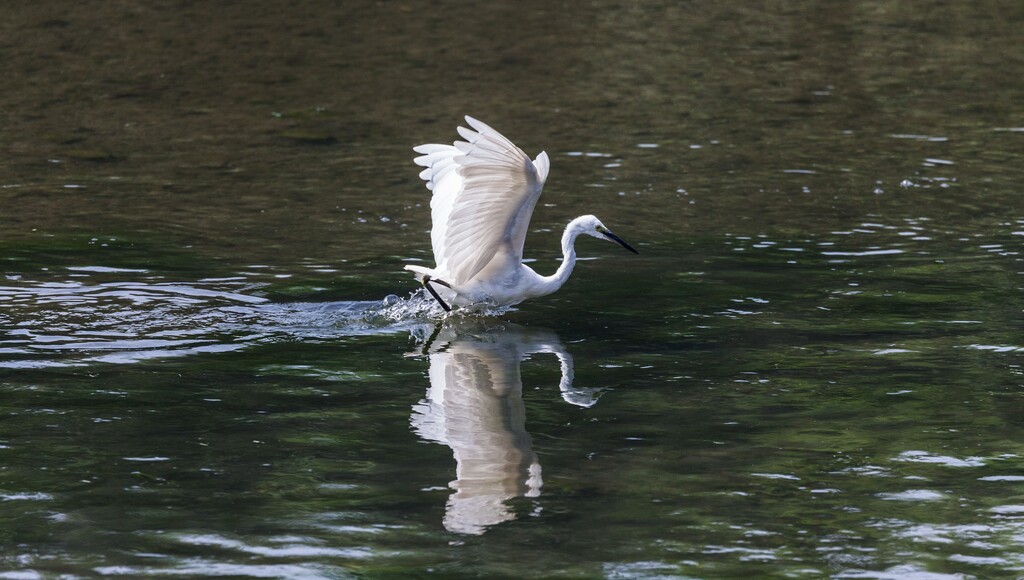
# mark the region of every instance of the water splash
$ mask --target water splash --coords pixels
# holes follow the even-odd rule
[[[339,338],[347,336],[404,332],[418,324],[446,317],[438,305],[421,290],[404,299],[392,294],[381,301],[360,301],[275,303],[251,294],[253,286],[230,280],[171,283],[151,280],[106,282],[74,281],[38,282],[16,280],[17,285],[0,286],[0,368],[21,369],[79,366],[101,363],[125,364],[154,359],[240,350],[256,345],[290,340]]]
[[[434,298],[421,288],[410,295],[408,299],[402,299],[394,295],[390,295],[383,300],[382,307],[374,312],[371,318],[394,322],[406,320],[428,320],[437,321],[441,319],[468,319],[480,317],[490,317],[501,316],[517,309],[510,306],[501,306],[479,305],[471,307],[455,307],[452,311],[446,312],[439,306]]]

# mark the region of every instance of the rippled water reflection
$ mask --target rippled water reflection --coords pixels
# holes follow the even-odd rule
[[[32,368],[82,366],[92,363],[129,363],[150,359],[232,351],[272,340],[334,338],[369,332],[394,332],[403,328],[400,323],[389,329],[386,305],[380,302],[366,302],[271,304],[264,298],[240,293],[248,284],[224,280],[193,283],[127,282],[84,283],[80,281],[32,284],[19,279],[20,286],[0,287],[0,300],[6,307],[0,320],[10,329],[2,343],[0,368]]]
[[[0,49],[10,90],[0,92],[0,362],[0,577],[98,576],[367,577],[1003,578],[1024,575],[1024,338],[1024,213],[1021,206],[1024,13],[1019,2],[746,4],[737,2],[556,4],[186,3],[18,3],[4,9]],[[411,161],[411,146],[440,139],[467,112],[501,129],[532,154],[547,150],[553,170],[527,236],[526,253],[539,273],[555,271],[560,230],[576,214],[596,213],[642,251],[631,257],[583,239],[577,271],[560,293],[487,317],[441,315],[401,267],[429,259],[429,201]]]
[[[37,537],[10,560],[12,570],[55,571],[66,565],[102,574],[207,574],[330,577],[361,569],[415,569],[425,558],[440,573],[471,570],[502,575],[532,557],[536,569],[614,576],[756,574],[766,566],[796,575],[885,578],[974,570],[1017,570],[1023,530],[1019,492],[1024,463],[1017,435],[1020,425],[1019,299],[1005,289],[1019,287],[1022,259],[1016,248],[1024,218],[1005,220],[982,234],[940,219],[867,217],[839,229],[792,237],[753,230],[722,234],[627,264],[631,278],[644,280],[656,317],[630,302],[631,286],[601,283],[608,257],[583,263],[578,282],[551,298],[493,318],[453,317],[437,326],[434,303],[426,298],[322,302],[269,300],[297,281],[272,274],[170,282],[164,272],[102,266],[55,268],[14,276],[0,291],[5,334],[2,355],[5,425],[0,451],[6,458],[1,494],[7,527],[20,538]],[[488,563],[465,565],[461,550],[486,550]],[[601,304],[601,317],[581,316],[579,304]]]
[[[521,362],[532,353],[553,353],[561,363],[561,389],[566,402],[588,407],[595,403],[591,390],[573,388],[573,360],[556,335],[549,331],[530,330],[517,325],[494,325],[474,321],[441,327],[428,339],[424,349],[430,360],[430,386],[425,399],[415,406],[411,422],[414,429],[423,439],[447,445],[455,454],[457,479],[448,485],[454,490],[447,503],[444,525],[450,532],[477,535],[486,532],[489,527],[516,518],[507,501],[517,497],[539,497],[543,484],[541,467],[525,427],[526,411],[522,398]]]

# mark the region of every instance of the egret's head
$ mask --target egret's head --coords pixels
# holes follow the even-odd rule
[[[602,239],[613,241],[617,243],[626,249],[638,255],[638,251],[613,233],[595,216],[591,215],[586,215],[576,219],[580,221],[581,232]]]

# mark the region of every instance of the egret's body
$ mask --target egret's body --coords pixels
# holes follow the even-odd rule
[[[563,262],[552,276],[543,276],[522,263],[524,242],[530,219],[548,174],[549,158],[543,151],[533,161],[517,146],[486,124],[467,116],[466,120],[472,129],[458,128],[459,134],[467,141],[457,141],[452,145],[426,144],[413,149],[421,155],[414,162],[427,168],[419,174],[433,193],[431,202],[432,220],[431,240],[436,266],[431,268],[407,264],[446,310],[448,303],[463,306],[477,305],[506,306],[555,292],[566,282],[576,262],[574,242],[581,233],[611,240],[636,253],[634,249],[613,234],[593,215],[585,215],[570,221],[562,237]]]

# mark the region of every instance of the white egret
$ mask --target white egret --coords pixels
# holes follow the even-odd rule
[[[568,224],[561,239],[563,262],[552,276],[542,276],[522,263],[524,242],[530,219],[548,174],[550,163],[546,153],[542,152],[532,161],[521,149],[485,123],[466,115],[470,129],[457,127],[464,141],[455,141],[453,145],[427,144],[413,148],[420,155],[414,162],[427,168],[419,174],[432,192],[431,206],[432,214],[431,242],[436,264],[434,268],[406,264],[405,269],[412,271],[445,310],[451,310],[449,304],[462,305],[510,306],[529,298],[552,294],[566,282],[576,262],[574,242],[582,233],[616,242],[633,253],[639,252],[607,229],[593,214],[577,217]]]

